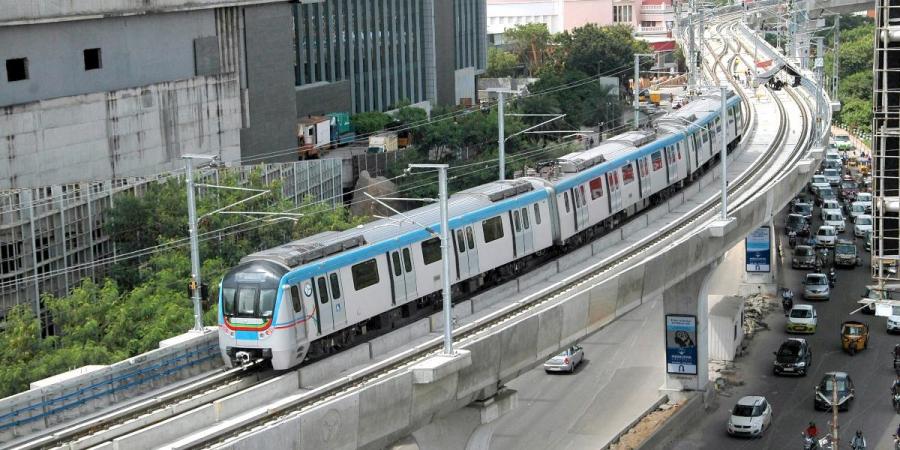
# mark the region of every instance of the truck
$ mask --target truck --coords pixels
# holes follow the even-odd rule
[[[319,150],[330,145],[331,139],[331,118],[322,116],[308,116],[299,119],[297,135],[298,139],[298,159],[302,160],[307,159],[316,158],[320,157]]]
[[[350,144],[355,140],[356,135],[351,124],[349,112],[334,112],[325,115],[330,119],[331,148],[335,148],[338,146]]]
[[[398,138],[396,133],[382,133],[382,134],[370,136],[369,141],[368,149],[367,153],[372,154],[391,152],[398,150]]]
[[[860,262],[858,258],[858,249],[854,243],[848,240],[841,239],[836,242],[834,253],[834,262],[836,266],[857,266]]]

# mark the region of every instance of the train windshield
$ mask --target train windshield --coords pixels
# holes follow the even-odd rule
[[[222,292],[223,314],[229,317],[241,317],[268,318],[272,317],[275,304],[276,294],[276,289],[261,288],[260,286],[251,284],[241,284],[236,287],[224,287]]]

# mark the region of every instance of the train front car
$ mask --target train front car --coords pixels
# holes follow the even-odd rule
[[[225,361],[230,366],[241,365],[261,358],[270,361],[275,369],[285,369],[298,364],[296,327],[282,325],[294,323],[293,309],[284,305],[292,303],[282,299],[291,297],[290,291],[284,292],[280,289],[281,279],[288,269],[271,261],[251,260],[238,265],[226,274],[221,283],[218,316],[220,350]]]

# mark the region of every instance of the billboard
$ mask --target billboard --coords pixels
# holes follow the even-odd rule
[[[667,373],[674,374],[697,375],[697,338],[696,315],[665,315],[666,337],[666,363]]]
[[[745,256],[746,272],[770,272],[771,256],[770,233],[770,227],[763,226],[749,233],[745,240]]]

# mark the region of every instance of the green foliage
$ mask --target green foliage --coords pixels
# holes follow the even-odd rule
[[[839,91],[839,98],[850,98],[871,100],[873,91],[873,71],[866,70],[847,76],[840,80]]]
[[[843,100],[842,109],[839,118],[840,123],[846,124],[849,128],[859,130],[865,133],[871,133],[871,125],[873,117],[871,100],[864,100],[853,98]]]
[[[377,111],[372,111],[370,112],[364,112],[351,116],[351,124],[358,135],[372,133],[383,130],[387,125],[393,122],[393,118],[389,115],[385,113]]]
[[[608,26],[599,26],[595,24],[588,24],[581,27],[574,28],[571,32],[566,31],[557,36],[556,40],[560,47],[560,58],[567,70],[572,70],[589,75],[606,74],[613,74],[633,66],[633,53],[650,53],[651,49],[646,42],[638,40],[633,37],[633,29],[629,26],[620,24]],[[649,67],[653,63],[648,59],[644,61]]]
[[[551,54],[553,47],[553,39],[551,34],[544,23],[533,23],[531,24],[519,24],[512,28],[505,30],[504,36],[513,52],[518,56],[520,63],[524,64],[526,71],[529,76],[534,76],[544,65]]]
[[[519,64],[517,55],[494,47],[488,48],[487,63],[487,68],[484,76],[492,78],[507,77],[511,77],[515,76],[517,68]]]
[[[578,129],[584,126],[597,126],[600,122],[608,123],[615,122],[620,118],[622,110],[621,102],[616,92],[608,87],[602,86],[598,80],[584,81],[589,78],[586,74],[573,70],[567,70],[560,73],[549,71],[541,74],[541,78],[531,86],[532,92],[553,91],[555,87],[566,84],[578,84],[573,88],[559,90],[546,94],[527,98],[522,103],[522,108],[525,113],[565,113],[566,117],[559,122],[554,124],[559,129]]]
[[[873,55],[874,24],[871,19],[864,17],[844,15],[841,18],[840,83],[838,87],[838,98],[842,103],[842,109],[836,116],[835,121],[856,130],[864,132],[870,132],[872,119]],[[826,74],[831,74],[834,60],[833,49],[825,54],[825,64]],[[828,39],[834,38],[830,35]]]

